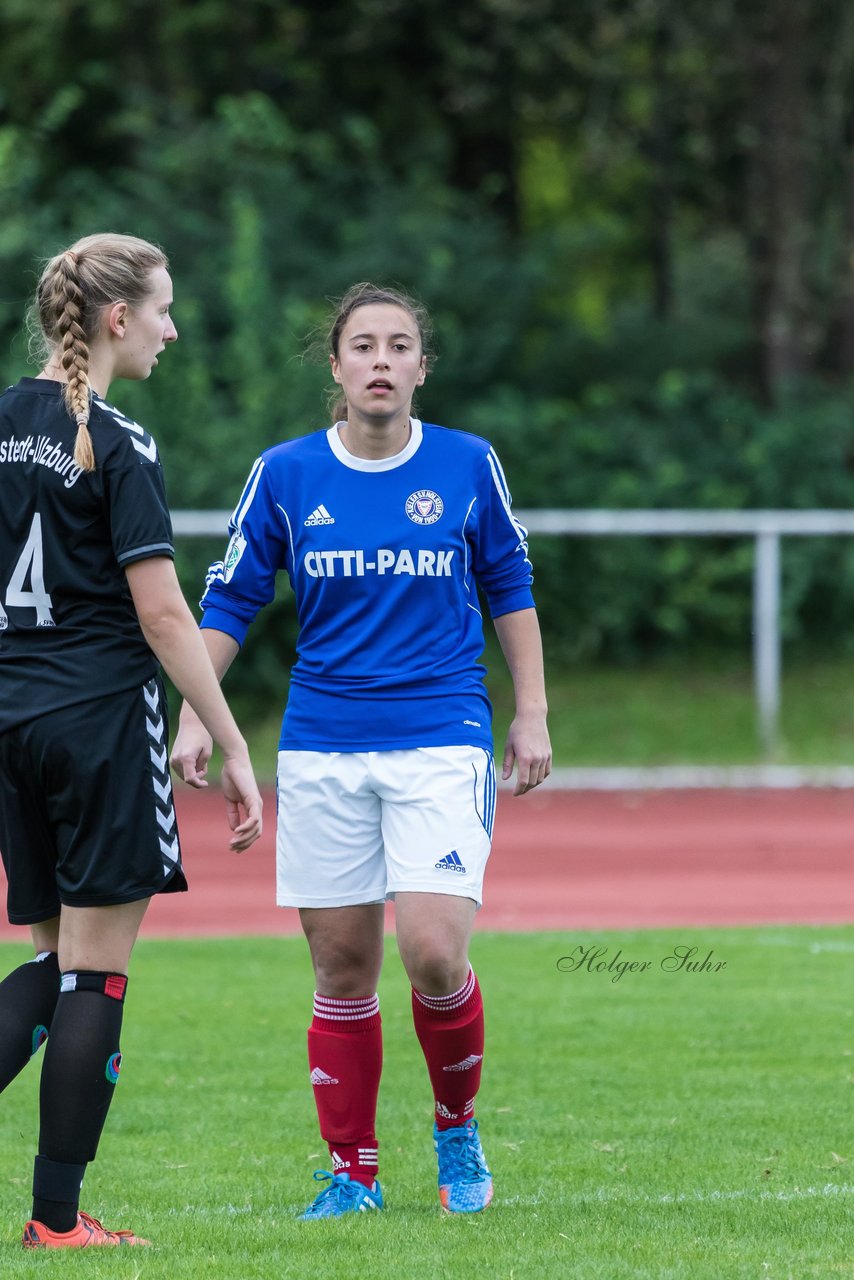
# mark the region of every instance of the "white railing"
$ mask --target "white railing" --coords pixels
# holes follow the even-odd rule
[[[777,739],[780,704],[781,643],[779,622],[781,562],[780,539],[785,536],[854,535],[854,512],[823,510],[766,510],[744,511],[722,510],[540,510],[519,510],[515,513],[531,534],[555,536],[677,536],[752,537],[755,542],[753,585],[753,658],[758,730],[764,754],[772,757]],[[173,525],[177,536],[225,536],[229,511],[177,511],[173,513]]]

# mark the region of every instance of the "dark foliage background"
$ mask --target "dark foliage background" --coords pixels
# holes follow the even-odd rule
[[[420,400],[424,418],[488,435],[500,450],[518,507],[850,507],[854,494],[854,8],[840,0],[579,0],[473,0],[464,6],[401,0],[250,0],[176,5],[170,0],[47,0],[40,6],[4,0],[0,57],[0,360],[8,382],[27,369],[21,321],[42,257],[93,229],[127,230],[162,242],[172,260],[180,341],[146,385],[116,384],[110,396],[157,435],[174,507],[232,507],[253,457],[271,442],[324,425],[325,368],[304,358],[305,336],[324,320],[330,298],[363,277],[402,284],[425,300],[436,320],[440,356]],[[545,637],[553,660],[626,659],[673,644],[746,645],[752,547],[733,540],[534,540]],[[785,631],[792,642],[845,638],[854,607],[854,547],[842,540],[790,540],[785,551]],[[256,623],[251,661],[234,673],[239,692],[262,700],[294,639],[286,602]],[[183,543],[179,562],[193,599],[215,544]]]

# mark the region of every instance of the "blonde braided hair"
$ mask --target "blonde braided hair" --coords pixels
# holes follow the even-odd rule
[[[74,452],[75,463],[88,473],[95,469],[95,458],[88,425],[91,408],[91,388],[89,378],[89,346],[100,334],[103,307],[122,300],[132,306],[143,302],[151,290],[150,272],[158,267],[168,268],[168,259],[159,247],[136,237],[112,233],[100,233],[83,238],[48,261],[39,280],[30,325],[37,354],[44,363],[55,362],[63,369],[67,380],[64,397],[67,410],[78,426]]]

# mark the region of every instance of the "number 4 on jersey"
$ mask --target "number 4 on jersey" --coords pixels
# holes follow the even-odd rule
[[[45,589],[44,578],[42,533],[40,513],[35,513],[26,543],[14,569],[6,591],[6,608],[28,608],[36,610],[36,626],[55,626],[51,611],[52,599]],[[8,617],[0,602],[0,631],[8,627]],[[26,589],[26,582],[29,574],[30,590]]]

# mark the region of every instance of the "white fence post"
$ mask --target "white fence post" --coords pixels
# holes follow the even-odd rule
[[[772,759],[777,745],[780,698],[780,660],[781,648],[779,619],[780,605],[780,534],[775,530],[768,529],[758,533],[755,539],[753,584],[753,640],[754,680],[759,738],[765,758]]]

